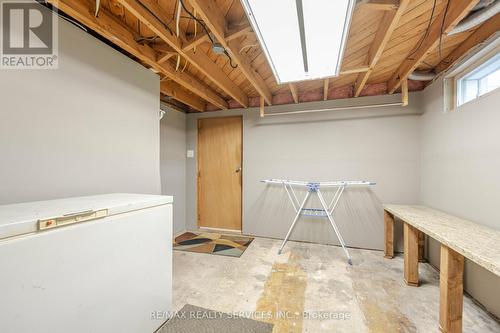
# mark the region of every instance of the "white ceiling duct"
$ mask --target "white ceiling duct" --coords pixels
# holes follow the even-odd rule
[[[466,17],[447,34],[452,35],[460,33],[471,29],[481,24],[486,21],[500,12],[500,0],[486,0],[479,3],[476,7],[477,9],[478,5],[480,9],[472,13]],[[482,9],[481,6],[485,6]]]
[[[434,72],[429,72],[415,71],[409,75],[408,78],[409,79],[417,81],[430,81],[434,79],[436,75]]]

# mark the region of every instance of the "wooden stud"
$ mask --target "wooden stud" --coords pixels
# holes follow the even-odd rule
[[[449,7],[446,11],[443,5],[440,13],[432,23],[426,38],[415,53],[410,59],[405,59],[388,82],[388,92],[392,94],[422,62],[438,45],[440,40],[441,34],[445,35],[459,23],[480,0],[456,0],[449,3]]]
[[[464,261],[464,257],[460,254],[442,244],[441,243],[440,266],[440,298],[439,327],[442,332],[447,333],[462,333],[463,296],[463,283]]]
[[[419,262],[425,262],[425,235],[423,232],[419,231],[418,234],[418,256]]]
[[[406,78],[404,81],[403,79],[401,91],[402,95],[402,106],[407,106],[408,104],[409,95],[408,88],[408,81]]]
[[[299,102],[298,92],[297,90],[297,86],[294,84],[293,83],[289,83],[289,88],[291,92],[292,96],[293,99],[296,104]]]
[[[368,71],[364,73],[360,73],[358,76],[354,86],[355,86],[355,97],[359,97],[372,71],[372,69],[369,69]]]
[[[135,40],[136,33],[133,31],[104,8],[100,8],[99,17],[94,17],[92,5],[86,1],[72,0],[48,0],[48,2],[60,9],[70,16],[98,33],[102,36],[136,57],[157,71],[165,75],[209,102],[221,108],[226,109],[228,108],[227,102],[211,89],[190,74],[177,72],[169,63],[158,64],[156,61],[157,56],[155,51],[151,47],[137,43]]]
[[[384,210],[384,241],[385,245],[384,250],[384,257],[390,259],[394,257],[394,223],[395,225],[394,217],[392,214]]]
[[[368,55],[368,64],[370,69],[366,72],[358,75],[355,85],[355,97],[358,97],[361,93],[369,78],[372,72],[372,70],[379,60],[393,32],[397,26],[410,1],[408,0],[401,0],[396,11],[389,11],[385,13],[370,48]]]
[[[204,111],[206,103],[200,98],[184,89],[178,84],[172,81],[162,80],[160,83],[160,92],[177,100],[189,106],[198,111]]]
[[[407,285],[412,286],[418,286],[419,281],[418,274],[418,230],[407,223],[404,223],[404,279]]]
[[[264,111],[265,105],[265,100],[263,96],[260,96],[260,117],[263,118],[264,118],[265,114],[264,112],[265,110]]]
[[[143,3],[140,3],[136,0],[117,0],[121,4],[137,18],[141,22],[145,25],[183,57],[186,59],[213,82],[244,107],[248,107],[249,104],[248,97],[224,72],[216,63],[212,61],[205,52],[184,51],[182,45],[182,39],[186,39],[183,33],[182,38],[178,38],[169,31],[154,13],[163,12],[158,4],[150,0],[142,0]],[[149,7],[146,10],[145,6]]]
[[[236,38],[230,41],[226,41],[227,30],[227,23],[225,19],[225,15],[214,0],[190,0],[191,5],[195,8],[202,18],[205,23],[216,38],[228,52],[232,59],[236,63],[243,74],[260,95],[264,97],[268,105],[272,105],[272,95],[264,80],[258,72],[252,67],[251,62],[252,62],[245,53],[240,54],[239,51],[241,49],[239,41]]]
[[[327,78],[328,79],[324,79],[323,92],[323,99],[325,102],[328,98],[329,84],[329,79]]]

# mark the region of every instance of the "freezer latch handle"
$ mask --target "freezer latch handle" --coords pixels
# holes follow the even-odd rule
[[[90,210],[81,212],[66,214],[62,216],[46,219],[42,219],[38,221],[38,226],[39,230],[43,230],[55,228],[59,227],[93,220],[103,218],[108,216],[108,209],[103,209],[101,210]]]

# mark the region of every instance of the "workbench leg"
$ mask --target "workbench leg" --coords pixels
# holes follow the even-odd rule
[[[449,333],[457,333],[462,332],[463,293],[463,283],[464,257],[458,253],[444,245],[441,245],[440,264],[440,312],[439,327],[442,332]]]
[[[414,286],[418,286],[418,236],[419,230],[406,223],[404,223],[404,279],[407,285]]]
[[[384,253],[384,257],[389,259],[394,257],[394,219],[393,215],[384,210],[384,240],[385,244]]]
[[[424,255],[425,257],[425,235],[423,232],[419,231],[418,238],[418,258],[419,262],[424,262],[426,261]]]

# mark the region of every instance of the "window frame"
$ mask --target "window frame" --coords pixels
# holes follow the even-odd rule
[[[476,50],[450,69],[446,71],[443,81],[444,89],[444,103],[443,108],[444,112],[450,112],[459,111],[462,107],[478,101],[500,90],[500,86],[488,92],[462,104],[458,105],[458,101],[459,97],[458,90],[460,87],[459,81],[469,74],[477,69],[484,64],[500,54],[500,32],[493,37],[493,38],[482,44],[480,48],[476,48]]]
[[[454,77],[454,103],[455,109],[479,99],[482,97],[494,92],[500,88],[498,87],[494,89],[483,94],[479,95],[472,99],[463,103],[459,104],[459,101],[463,95],[465,87],[464,88],[463,80],[469,75],[487,63],[495,58],[499,58],[495,61],[500,61],[500,49],[495,49],[494,51],[490,52],[479,60],[471,64],[468,68],[464,70]],[[480,83],[478,78],[478,95],[480,89],[479,85]]]

